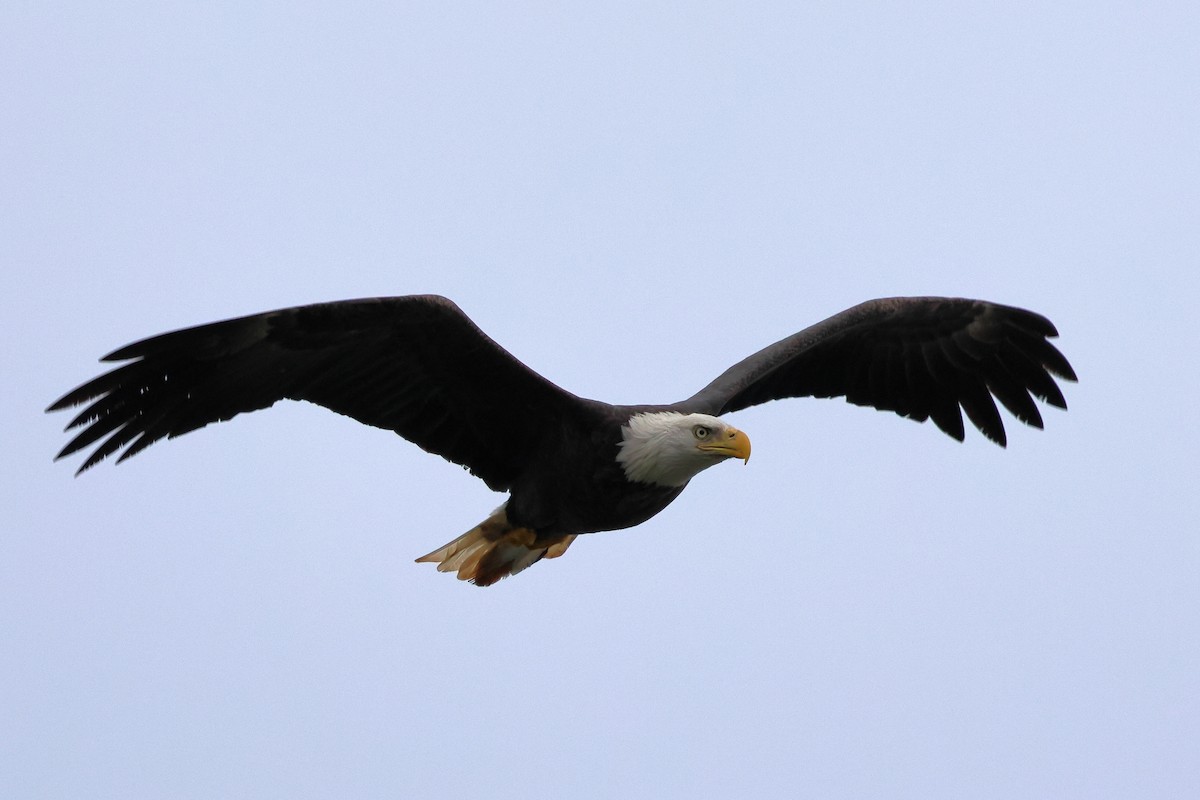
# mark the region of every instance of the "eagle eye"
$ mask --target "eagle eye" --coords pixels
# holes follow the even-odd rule
[[[696,439],[701,440],[708,438],[711,432],[709,427],[702,425],[696,425],[693,429],[693,433]]]

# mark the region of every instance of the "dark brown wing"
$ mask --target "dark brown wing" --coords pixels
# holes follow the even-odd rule
[[[393,430],[428,451],[465,466],[496,490],[507,488],[536,447],[539,438],[566,415],[586,413],[590,403],[569,394],[526,367],[479,330],[453,302],[433,295],[345,301],[282,309],[168,333],[128,345],[103,358],[107,361],[131,361],[66,394],[47,409],[55,411],[91,402],[67,427],[84,429],[59,452],[61,458],[100,442],[80,468],[81,472],[125,447],[119,460],[130,457],[159,439],[173,437],[244,412],[265,408],[282,399],[308,400],[372,426]]]
[[[691,398],[676,405],[682,410],[722,414],[776,399],[805,396],[822,397],[845,396],[849,402],[892,412],[920,421],[932,418],[939,428],[960,441],[965,437],[960,407],[987,437],[1003,446],[1007,439],[993,396],[1021,421],[1041,429],[1043,420],[1030,394],[1064,410],[1067,404],[1053,377],[1076,381],[1071,365],[1047,339],[1058,335],[1050,320],[1030,311],[977,300],[944,298],[889,298],[865,302],[780,341],[739,362]]]

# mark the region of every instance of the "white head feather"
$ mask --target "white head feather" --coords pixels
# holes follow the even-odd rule
[[[647,412],[633,415],[622,429],[622,440],[617,458],[628,480],[680,488],[701,471],[736,455],[749,460],[749,442],[743,433],[714,416],[702,414],[684,414],[677,412]],[[733,452],[727,447],[714,447],[714,443],[738,442],[737,452]]]

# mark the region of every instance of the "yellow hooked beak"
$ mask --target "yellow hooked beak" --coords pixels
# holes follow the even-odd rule
[[[713,436],[697,445],[698,449],[726,457],[734,457],[748,462],[751,452],[751,445],[748,436],[738,429],[731,428],[725,431],[717,433]]]

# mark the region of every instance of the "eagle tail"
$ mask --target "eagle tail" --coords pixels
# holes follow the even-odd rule
[[[521,571],[543,558],[556,558],[565,552],[575,538],[574,534],[542,539],[533,529],[511,525],[507,518],[505,506],[500,506],[484,521],[456,539],[415,560],[419,563],[427,562],[436,563],[439,572],[457,572],[458,579],[469,581],[478,586],[487,586]]]

